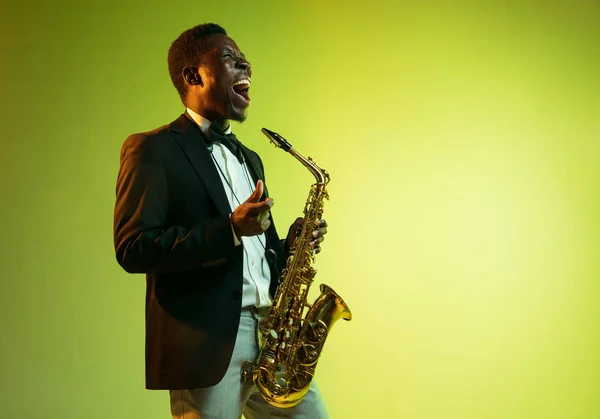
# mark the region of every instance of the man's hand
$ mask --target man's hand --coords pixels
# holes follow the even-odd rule
[[[273,199],[268,198],[264,201],[259,201],[263,191],[263,185],[262,180],[257,180],[256,188],[247,200],[235,209],[231,216],[231,221],[235,232],[238,237],[259,235],[268,229],[271,223],[269,219],[269,210],[274,204]]]
[[[314,249],[315,255],[321,251],[320,243],[326,238],[324,236],[327,232],[327,224],[325,220],[318,220],[314,230],[311,233],[313,240],[309,242],[309,246]],[[302,230],[302,227],[304,223],[304,218],[297,218],[294,223],[290,227],[286,240],[286,253],[290,253],[289,252],[297,236],[299,236]]]

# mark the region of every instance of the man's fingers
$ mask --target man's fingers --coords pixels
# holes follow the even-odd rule
[[[309,245],[311,248],[315,248],[319,247],[318,244],[322,242],[324,239],[325,238],[321,236],[310,242],[309,241]]]
[[[312,233],[313,237],[318,237],[322,236],[327,233],[327,229],[328,228],[324,227],[313,231]]]
[[[260,212],[257,216],[257,222],[261,225],[266,221],[268,220],[270,216],[270,212],[268,211],[262,211],[264,212]]]
[[[259,179],[257,182],[256,187],[252,194],[250,196],[246,201],[246,202],[253,203],[258,203],[263,192],[263,185],[262,180]]]
[[[264,219],[260,225],[263,232],[267,230],[270,226],[271,225],[271,221],[269,219]]]
[[[264,201],[251,204],[248,213],[252,215],[257,215],[262,212],[268,211],[274,204],[274,200],[272,198],[268,198]]]

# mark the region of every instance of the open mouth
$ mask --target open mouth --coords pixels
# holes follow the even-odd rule
[[[246,102],[250,102],[250,98],[248,92],[249,92],[250,84],[250,80],[248,79],[243,79],[238,81],[233,84],[233,89],[235,93],[243,98]]]

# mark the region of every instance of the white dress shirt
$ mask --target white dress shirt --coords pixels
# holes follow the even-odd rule
[[[245,236],[241,237],[241,243],[233,232],[236,245],[243,245],[243,284],[242,307],[254,306],[259,307],[265,307],[270,306],[272,302],[269,293],[269,287],[271,275],[270,269],[265,256],[266,241],[264,233],[249,237]],[[241,164],[228,148],[219,143],[213,143],[211,155],[216,166],[232,211],[247,199],[255,189],[255,185],[245,162]],[[191,110],[187,109],[188,113],[198,125],[203,133],[209,138],[209,127],[212,122]],[[231,125],[223,131],[227,134],[231,133]]]

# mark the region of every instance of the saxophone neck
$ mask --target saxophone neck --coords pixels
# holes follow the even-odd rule
[[[299,153],[293,146],[287,151],[291,154],[298,160],[312,173],[316,180],[317,184],[322,185],[326,185],[329,183],[330,179],[328,172],[322,168],[310,157],[306,158]]]
[[[330,182],[329,174],[323,169],[310,157],[306,158],[299,153],[288,141],[279,134],[273,131],[263,128],[262,131],[277,148],[280,148],[291,154],[305,166],[314,176],[318,184],[325,185]]]

